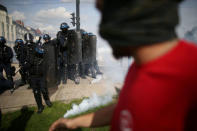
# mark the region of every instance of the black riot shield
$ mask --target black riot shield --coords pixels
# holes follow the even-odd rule
[[[68,58],[68,63],[72,65],[73,64],[80,64],[78,63],[82,62],[82,44],[81,33],[74,30],[70,30],[69,32],[68,39],[67,49],[68,53],[67,52]]]
[[[53,41],[50,41],[46,43],[44,43],[45,55],[44,59],[46,68],[46,75],[47,87],[56,87],[57,81],[57,77],[58,79],[57,74],[57,53],[56,44],[56,40],[51,40]]]
[[[82,40],[82,56],[83,64],[89,64],[91,62],[90,59],[90,49],[89,42],[89,38],[88,34],[84,34],[86,35],[83,35]]]
[[[96,51],[97,47],[97,39],[96,35],[89,35],[89,36],[90,50],[91,48],[90,52],[91,56],[90,54],[91,58],[90,57],[91,61],[94,61],[92,62],[96,61],[96,57],[97,49]]]
[[[83,48],[84,46],[83,51],[83,59],[85,64],[89,64],[94,62],[96,59],[96,44],[97,40],[96,35],[90,34],[92,35],[88,35],[88,38],[84,41],[83,45],[84,43]]]

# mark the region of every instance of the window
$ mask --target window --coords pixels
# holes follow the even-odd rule
[[[5,34],[4,23],[2,21],[2,35],[5,36]]]
[[[11,29],[12,39],[10,40],[14,41],[14,35],[13,26],[12,24]]]
[[[10,33],[9,28],[9,24],[7,24],[7,38],[9,42],[10,40],[10,38],[9,31]]]
[[[6,16],[6,23],[9,24],[9,18],[10,17]]]

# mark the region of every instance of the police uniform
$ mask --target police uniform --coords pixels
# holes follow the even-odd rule
[[[21,85],[22,85],[26,84],[28,75],[27,71],[24,67],[25,62],[27,54],[26,49],[25,51],[25,46],[22,39],[17,39],[15,43],[14,50],[16,54],[16,58],[19,62],[19,66],[20,68],[19,72],[21,76],[22,82],[21,80]]]
[[[2,69],[3,69],[1,72],[2,74],[2,71],[4,70],[6,74],[7,79],[11,82],[13,83],[13,79],[12,76],[13,74],[11,64],[12,61],[11,61],[13,57],[13,52],[11,48],[5,45],[6,41],[1,41],[6,39],[4,37],[0,37],[0,65]],[[13,89],[14,87],[14,83],[12,87]]]
[[[59,83],[58,84],[57,73],[57,52],[56,52],[57,50],[55,41],[57,40],[49,40],[51,39],[49,35],[47,34],[46,33],[43,37],[43,39],[46,41],[43,43],[43,47],[45,51],[44,59],[46,67],[45,69],[46,73],[46,77],[47,85],[48,89],[50,87],[56,87]]]
[[[57,34],[57,47],[58,59],[57,57],[58,61],[58,66],[59,78],[60,82],[63,81],[63,83],[67,83],[68,73],[68,64],[67,49],[68,34],[67,32],[59,31]]]
[[[44,50],[41,46],[35,45],[35,42],[33,46],[32,44],[29,49],[29,50],[31,53],[28,57],[28,63],[30,78],[30,87],[33,89],[34,97],[36,101],[38,108],[38,113],[41,113],[43,111],[44,107],[42,103],[41,92],[42,94],[46,104],[50,107],[51,105],[50,98],[49,100],[48,92],[46,84],[45,69],[46,66],[44,60]]]

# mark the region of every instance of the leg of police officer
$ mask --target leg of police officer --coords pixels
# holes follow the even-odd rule
[[[92,78],[96,78],[96,75],[94,67],[94,63],[91,63],[90,66],[90,70],[92,77]]]
[[[59,69],[60,73],[59,71],[60,79],[60,83],[63,82],[64,84],[65,80],[65,66],[63,62],[60,64],[60,71]]]
[[[74,70],[74,78],[75,84],[79,84],[80,82],[80,78],[79,75],[80,77],[79,72],[80,67],[79,69],[79,64],[75,64],[74,67],[75,67]]]
[[[63,73],[64,71],[63,77],[64,75],[63,79],[63,83],[66,84],[67,83],[68,75],[68,68],[67,64],[64,64],[64,68]]]
[[[70,64],[68,70],[69,68],[69,71],[70,75],[69,73],[71,80],[75,80],[75,65],[74,64]]]
[[[11,91],[15,90],[14,89],[14,82],[12,76],[11,64],[9,63],[10,64],[5,64],[4,63],[3,68],[5,71],[7,79],[12,83],[12,87]]]
[[[19,72],[21,76],[21,84],[19,85],[25,85],[26,83],[26,77],[27,77],[24,69],[21,67],[19,71]]]
[[[94,63],[94,67],[96,71],[96,74],[104,74],[100,71],[97,60],[95,60]]]
[[[34,97],[37,104],[38,109],[37,113],[42,113],[42,112],[44,108],[43,104],[42,103],[41,93],[40,84],[40,78],[38,77],[32,77],[30,81],[30,86],[33,90]]]
[[[59,56],[57,59],[57,84],[58,86],[61,82],[61,61]]]
[[[81,78],[86,79],[85,72],[85,65],[82,61],[80,64],[80,72]]]
[[[46,81],[44,78],[40,78],[39,85],[40,85],[40,89],[44,99],[47,106],[50,107],[52,106],[52,102],[51,104],[48,91],[46,84],[47,86]]]
[[[68,69],[67,60],[67,56],[66,51],[64,51],[63,56],[64,57],[63,60],[63,83],[66,84],[67,83],[68,75]]]
[[[3,68],[1,64],[0,65],[0,94],[6,90],[9,89],[13,88],[12,87],[12,83],[4,78],[3,73]]]
[[[88,71],[89,69],[88,64],[85,64],[84,67],[84,71],[85,75],[87,75],[88,77],[89,72]]]

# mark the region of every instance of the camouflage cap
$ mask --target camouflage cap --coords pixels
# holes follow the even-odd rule
[[[138,46],[152,44],[165,41],[176,38],[177,36],[175,32],[175,28],[178,24],[179,20],[178,13],[178,5],[181,0],[120,0],[104,0],[102,11],[102,18],[100,26],[100,33],[102,37],[109,41],[112,46]]]

